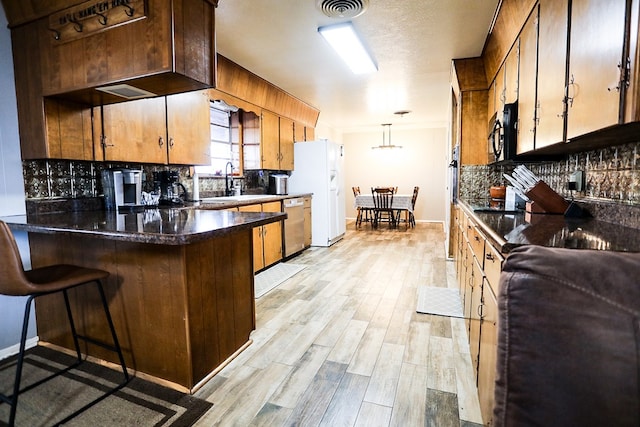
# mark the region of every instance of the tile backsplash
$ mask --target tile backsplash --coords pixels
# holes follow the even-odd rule
[[[164,170],[177,170],[179,174],[181,183],[185,186],[190,198],[193,193],[193,168],[188,166],[174,166],[147,164],[110,163],[98,162],[63,160],[32,160],[23,162],[23,176],[25,185],[26,199],[30,201],[64,199],[76,199],[101,197],[103,193],[101,177],[102,170],[109,168],[129,168],[143,171],[143,191],[149,192],[153,191],[153,172]],[[287,173],[282,171],[254,170],[246,170],[243,177],[233,177],[234,184],[241,187],[243,193],[254,194],[263,194],[268,192],[269,177],[270,173]],[[200,176],[198,180],[200,197],[212,197],[225,195],[225,181],[224,176]]]
[[[600,220],[619,223],[636,228],[640,228],[638,221],[640,209],[640,142],[568,155],[564,160],[530,163],[522,163],[557,192],[567,198],[572,198],[589,206],[589,211]],[[460,173],[460,197],[464,200],[488,199],[489,195],[489,187],[493,185],[508,185],[502,173],[511,174],[516,164],[509,165],[474,165],[462,166]],[[585,175],[585,188],[583,192],[571,192],[568,188],[569,176],[577,170],[582,170]]]

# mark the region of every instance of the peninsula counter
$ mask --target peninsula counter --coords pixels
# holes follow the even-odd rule
[[[255,328],[254,280],[252,260],[252,228],[285,219],[285,213],[259,213],[187,209],[155,209],[137,213],[87,211],[1,217],[12,229],[28,232],[33,268],[58,263],[68,263],[103,269],[111,273],[104,284],[111,312],[128,367],[145,376],[186,392],[193,392],[231,358],[250,343],[249,335]],[[74,349],[61,294],[36,299],[36,313],[39,340],[68,349]],[[79,333],[109,342],[108,330],[98,298],[91,287],[81,287],[70,292]],[[83,344],[83,353],[108,361],[117,362],[109,352],[91,344]]]

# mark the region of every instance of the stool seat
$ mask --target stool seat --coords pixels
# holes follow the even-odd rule
[[[110,274],[102,270],[66,264],[59,264],[25,271],[25,275],[29,283],[25,285],[25,290],[29,289],[29,293],[24,295],[54,292],[73,287],[93,281],[106,279]]]
[[[8,423],[9,427],[14,427],[19,394],[28,390],[32,389],[82,363],[79,340],[83,340],[102,347],[117,354],[124,376],[124,381],[101,396],[87,404],[60,422],[64,423],[122,387],[129,381],[129,376],[102,285],[101,281],[109,276],[109,272],[98,269],[66,264],[61,264],[46,266],[25,271],[22,262],[18,248],[13,235],[5,222],[0,221],[0,257],[3,261],[0,265],[0,295],[20,297],[27,297],[25,307],[22,331],[16,367],[13,395],[0,394],[0,403],[8,403],[11,407]],[[61,370],[24,388],[20,389],[20,382],[25,352],[30,310],[34,298],[58,292],[63,293],[68,320],[78,360],[71,366]],[[78,286],[94,283],[100,295],[107,323],[112,336],[113,344],[106,343],[78,334],[75,327],[67,290]]]

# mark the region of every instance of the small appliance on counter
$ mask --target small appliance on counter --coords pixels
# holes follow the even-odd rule
[[[269,194],[278,195],[288,195],[288,182],[289,176],[285,174],[274,174],[269,176]]]
[[[180,206],[184,204],[184,199],[187,194],[185,186],[179,182],[179,175],[177,171],[159,171],[153,173],[154,188],[160,192],[159,205],[166,206]],[[180,191],[182,190],[182,199],[180,196]]]
[[[126,209],[135,210],[144,208],[142,201],[142,171],[129,169],[107,169],[102,172],[102,180],[105,202],[105,206],[107,210],[117,210]]]

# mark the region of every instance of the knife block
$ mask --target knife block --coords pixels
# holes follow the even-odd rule
[[[527,204],[527,210],[531,209],[531,213],[535,207],[535,213],[560,214],[564,214],[570,204],[560,195],[556,192],[543,181],[538,181],[526,194],[529,199],[534,202],[532,205]]]

